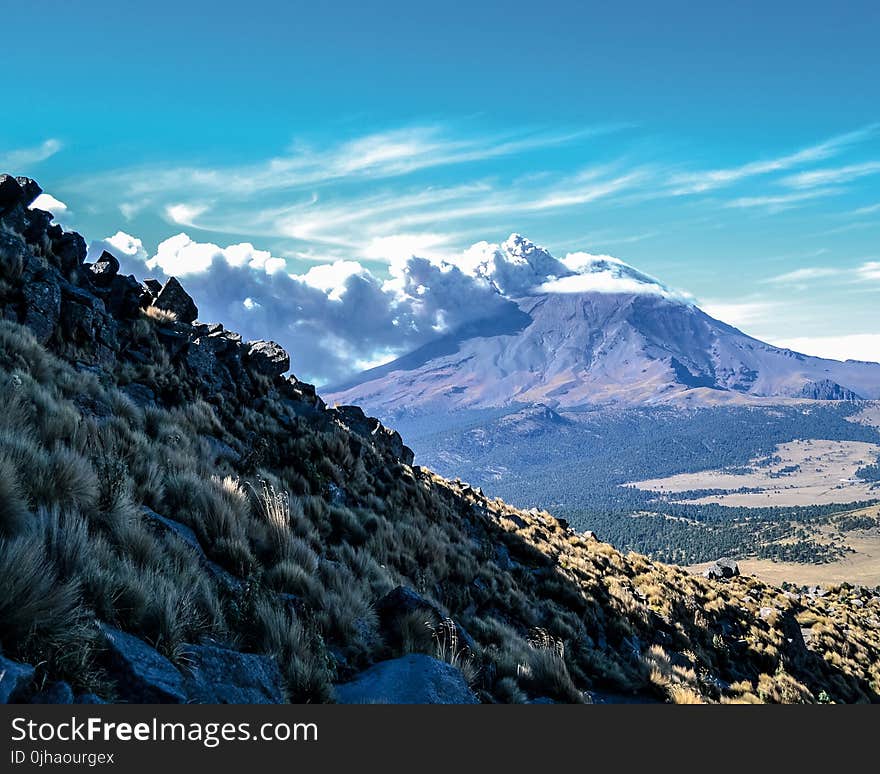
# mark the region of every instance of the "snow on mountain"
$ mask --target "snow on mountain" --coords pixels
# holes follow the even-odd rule
[[[837,361],[811,357],[763,343],[704,313],[691,298],[615,258],[574,252],[561,260],[516,233],[499,246],[480,243],[452,262],[464,273],[491,284],[506,301],[482,318],[447,334],[392,362],[365,372],[346,384],[329,389],[331,401],[359,404],[384,417],[403,409],[449,410],[539,403],[561,408],[592,404],[638,405],[684,400],[706,404],[766,398],[880,398],[880,364]]]

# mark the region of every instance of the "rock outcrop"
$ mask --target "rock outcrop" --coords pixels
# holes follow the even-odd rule
[[[728,558],[720,558],[713,563],[703,572],[703,576],[710,579],[729,579],[740,575],[740,570],[736,561]]]
[[[87,250],[84,238],[53,223],[50,213],[28,207],[42,190],[32,179],[0,175],[0,269],[7,282],[0,295],[0,316],[26,325],[43,345],[87,367],[114,373],[124,366],[143,368],[156,359],[155,344],[164,350],[176,372],[174,380],[133,381],[124,386],[137,402],[173,406],[188,398],[207,395],[210,401],[252,405],[266,397],[286,402],[293,414],[326,410],[314,387],[291,376],[284,377],[291,367],[290,355],[276,342],[265,340],[247,342],[237,333],[225,330],[222,324],[198,324],[198,306],[177,278],[171,276],[164,282],[121,275],[119,260],[105,250],[93,264],[86,263]],[[351,408],[328,414],[328,422],[337,419],[379,451],[411,466],[414,455],[403,443],[399,434]],[[152,330],[146,335],[140,323],[151,319]]]

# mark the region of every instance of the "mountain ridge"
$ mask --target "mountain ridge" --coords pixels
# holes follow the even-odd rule
[[[875,399],[880,397],[880,364],[821,359],[766,344],[703,312],[698,306],[652,293],[583,292],[528,295],[509,300],[516,310],[514,327],[502,331],[493,317],[442,337],[416,351],[324,391],[332,401],[357,402],[382,415],[391,415],[395,408],[468,409],[532,402],[564,407],[597,404],[646,405],[693,398],[692,390],[704,388],[698,399],[710,401],[787,400],[839,395],[841,399]]]

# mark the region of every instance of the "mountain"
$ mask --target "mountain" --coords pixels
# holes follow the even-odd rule
[[[687,401],[705,405],[766,399],[880,399],[880,364],[815,358],[766,344],[706,314],[692,302],[651,277],[616,259],[576,254],[561,262],[525,238],[514,234],[503,245],[464,268],[493,284],[508,302],[490,316],[450,333],[388,364],[364,372],[347,383],[325,389],[330,402],[357,403],[386,418],[403,411],[443,412],[540,403],[557,409],[594,404],[628,406]]]
[[[784,593],[722,562],[706,578],[616,548],[539,509],[524,511],[416,465],[401,437],[355,407],[329,409],[312,387],[287,374],[289,355],[273,341],[247,341],[221,324],[199,322],[197,302],[175,278],[160,284],[121,274],[112,254],[87,264],[84,238],[51,223],[51,214],[27,207],[40,192],[33,180],[0,176],[0,662],[0,702],[91,703],[451,702],[867,702],[880,700],[880,630],[875,626],[880,592],[846,586]]]

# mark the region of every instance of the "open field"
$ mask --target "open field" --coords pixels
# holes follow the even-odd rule
[[[772,561],[763,559],[747,559],[737,560],[743,574],[753,575],[770,584],[777,585],[787,581],[799,585],[831,585],[845,582],[873,587],[880,585],[880,527],[841,532],[832,525],[824,525],[813,535],[817,542],[835,542],[853,549],[854,553],[849,553],[839,560],[824,564],[814,564]],[[880,514],[880,505],[852,512],[851,516],[866,516],[877,518]],[[687,567],[690,572],[700,573],[707,568],[708,562]]]
[[[866,404],[862,410],[848,418],[850,421],[872,427],[880,428],[880,401],[873,401]]]
[[[854,477],[857,469],[875,461],[880,450],[879,445],[858,441],[799,440],[777,446],[771,458],[755,458],[741,471],[709,470],[631,483],[639,489],[666,494],[702,490],[731,490],[724,494],[715,494],[684,501],[688,503],[752,507],[840,504],[880,498],[880,490]]]

